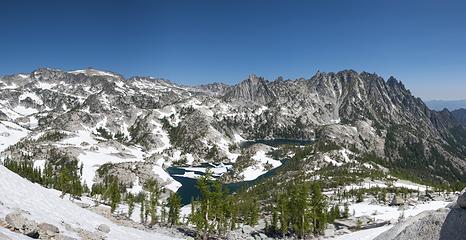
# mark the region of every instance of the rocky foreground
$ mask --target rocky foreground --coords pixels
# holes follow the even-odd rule
[[[438,240],[436,239],[445,240],[457,240],[466,239],[466,188],[458,198],[456,204],[452,204],[446,208],[433,211],[426,211],[399,223],[389,230],[378,236],[375,240]]]

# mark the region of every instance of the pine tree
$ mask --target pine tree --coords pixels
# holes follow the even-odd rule
[[[159,207],[161,207],[161,210],[160,223],[163,224],[166,222],[167,216],[167,212],[165,204],[163,204]]]
[[[135,205],[134,196],[132,193],[128,193],[126,197],[126,202],[128,205],[128,218],[130,218],[130,220],[133,213]]]
[[[289,224],[289,220],[288,203],[287,198],[286,200],[285,196],[281,195],[278,200],[278,210],[280,213],[279,221],[280,223],[280,231],[282,235],[285,235],[287,232],[288,234]]]
[[[110,200],[111,212],[113,213],[116,209],[121,200],[121,195],[118,182],[116,179],[114,179],[111,184],[108,191],[109,193]]]
[[[257,198],[253,197],[247,197],[245,201],[244,207],[245,211],[245,222],[247,225],[254,226],[257,224],[259,216],[259,206]]]
[[[277,208],[274,206],[272,206],[272,214],[271,229],[273,233],[277,232],[278,230],[278,215]]]
[[[311,202],[312,209],[313,227],[313,232],[317,235],[322,233],[326,226],[327,220],[327,210],[326,212],[327,206],[325,200],[322,194],[320,184],[317,182],[311,185],[311,191],[312,195]]]
[[[194,215],[196,210],[196,206],[195,204],[194,197],[191,197],[191,212],[188,218],[188,223],[190,223],[194,224],[193,219],[194,219]]]
[[[150,201],[145,200],[147,201],[145,201],[145,205],[144,209],[145,207],[144,218],[144,222],[147,223],[149,215],[150,215],[151,211],[151,205]],[[151,224],[152,226],[152,223]]]
[[[150,213],[151,219],[151,225],[153,225],[158,222],[157,215],[157,210],[158,200],[160,192],[160,189],[156,180],[152,179],[151,179],[146,182],[145,187],[149,193],[149,200],[150,204],[148,209]]]
[[[65,166],[64,168],[63,166],[59,174],[58,185],[59,189],[62,191],[61,198],[63,198],[67,192],[68,193],[70,191],[69,187],[69,183],[71,180],[68,172],[68,168]]]
[[[141,223],[144,224],[146,223],[145,212],[145,197],[146,199],[144,192],[142,192],[139,194],[140,202],[140,215]]]
[[[298,236],[298,238],[303,238],[310,228],[309,223],[307,219],[309,212],[310,205],[309,200],[309,189],[307,184],[299,183],[301,184],[294,184],[290,189],[288,195],[290,198],[290,221],[292,225],[294,231]]]
[[[223,190],[221,183],[216,180],[210,182],[211,191],[210,196],[210,206],[211,204],[209,218],[211,224],[210,229],[213,233],[222,234],[225,230],[224,225],[225,227],[226,216],[225,218],[226,212],[225,206],[226,204],[226,194]]]
[[[78,198],[82,195],[83,191],[83,187],[80,182],[79,179],[74,179],[71,184],[71,189],[70,193],[72,197],[77,198]]]
[[[229,227],[230,230],[233,230],[237,228],[238,214],[239,211],[238,206],[238,202],[235,197],[230,197],[229,200],[228,208],[230,216],[230,220]]]
[[[168,200],[169,213],[168,214],[168,223],[171,225],[169,226],[178,225],[179,221],[180,210],[181,206],[181,200],[178,194],[174,193],[172,194],[171,194]]]
[[[209,216],[211,209],[211,191],[210,184],[211,173],[208,169],[205,174],[199,178],[197,182],[197,186],[200,192],[200,196],[199,205],[196,210],[193,216],[193,223],[196,227],[200,234],[201,238],[206,240],[208,237],[208,233],[210,225],[209,224]]]

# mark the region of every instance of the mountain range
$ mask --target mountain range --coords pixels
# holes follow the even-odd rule
[[[338,146],[351,152],[355,156],[370,156],[370,161],[399,174],[443,184],[451,184],[466,180],[466,135],[464,113],[431,110],[421,99],[412,95],[402,82],[392,77],[386,80],[376,74],[349,70],[332,73],[318,72],[308,79],[285,80],[281,78],[272,81],[253,75],[235,85],[216,83],[198,86],[182,86],[164,79],[136,76],[127,79],[116,73],[91,69],[71,71],[43,68],[28,74],[17,74],[0,78],[0,107],[2,156],[13,160],[30,159],[39,167],[50,159],[50,151],[60,151],[83,164],[83,179],[89,187],[101,180],[105,174],[119,175],[123,183],[133,186],[135,181],[141,183],[154,176],[168,189],[175,191],[180,185],[167,174],[166,169],[171,166],[197,166],[204,163],[223,164],[228,166],[228,175],[223,176],[226,183],[253,179],[271,169],[266,163],[277,166],[256,156],[259,151],[247,152],[237,147],[245,140],[295,139],[313,141],[318,144]],[[250,176],[251,170],[256,176]]]
[[[451,111],[457,110],[460,109],[466,109],[466,100],[428,100],[430,101],[426,101],[426,103],[431,109],[439,111],[443,110],[445,108]]]

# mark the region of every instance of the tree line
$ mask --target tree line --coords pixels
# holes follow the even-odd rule
[[[77,198],[81,197],[83,193],[88,192],[89,190],[86,185],[81,183],[82,170],[83,166],[78,166],[78,161],[69,159],[66,155],[61,155],[54,151],[55,156],[60,155],[55,162],[46,161],[42,170],[40,167],[34,167],[34,162],[26,158],[19,161],[12,160],[8,158],[4,160],[3,165],[10,170],[27,179],[32,182],[40,184],[48,188],[53,188],[62,192],[61,197],[63,198],[67,193],[72,197]]]

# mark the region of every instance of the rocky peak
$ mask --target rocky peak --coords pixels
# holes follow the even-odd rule
[[[216,96],[220,96],[225,94],[225,93],[232,87],[228,85],[223,83],[219,83],[215,82],[215,83],[206,84],[198,86],[196,87],[198,88],[205,91],[210,94]]]
[[[132,83],[137,82],[146,82],[156,84],[170,85],[174,85],[175,86],[176,84],[167,79],[161,78],[157,78],[145,76],[132,76],[134,77],[130,77],[127,81]]]
[[[66,76],[65,72],[57,69],[45,68],[39,68],[31,73],[31,76],[37,80],[47,80],[52,79],[56,80],[57,79],[61,79],[65,77]]]
[[[234,86],[228,91],[225,94],[224,98],[227,100],[241,100],[258,103],[260,104],[264,104],[270,101],[274,98],[275,94],[270,90],[268,86],[268,82],[263,77],[259,77],[253,74],[245,80]]]
[[[109,77],[114,78],[122,79],[124,78],[120,75],[109,71],[105,71],[99,70],[92,68],[87,68],[85,69],[70,71],[67,73],[76,74],[83,74],[90,77],[93,76]]]

